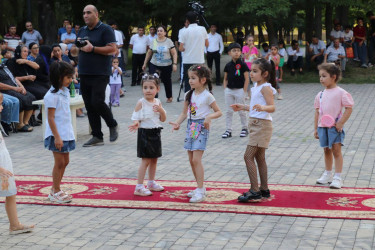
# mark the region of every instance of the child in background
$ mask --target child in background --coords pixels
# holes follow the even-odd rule
[[[276,82],[275,69],[274,63],[263,58],[255,60],[252,64],[252,68],[250,74],[251,79],[254,83],[254,87],[251,88],[251,96],[250,105],[238,104],[233,104],[232,107],[234,111],[246,110],[249,111],[249,130],[250,132],[248,145],[244,157],[251,185],[251,187],[249,191],[238,197],[238,202],[255,202],[259,201],[263,198],[270,198],[270,193],[268,186],[267,165],[265,159],[265,152],[268,147],[272,134],[272,118],[270,114],[275,111],[274,98]],[[258,186],[256,159],[260,177],[260,189]]]
[[[330,184],[330,188],[336,189],[340,189],[343,184],[341,176],[343,165],[343,158],[341,150],[345,136],[343,128],[344,125],[351,115],[354,102],[351,95],[343,89],[337,86],[337,84],[341,77],[341,72],[339,67],[332,63],[324,63],[318,66],[320,79],[320,83],[326,88],[316,95],[314,105],[315,109],[314,130],[314,137],[320,141],[320,146],[324,148],[325,170],[321,177],[317,180],[317,184]],[[332,179],[332,172],[333,158],[335,162],[335,173]],[[342,109],[346,109],[342,115]]]
[[[220,117],[222,114],[211,92],[212,88],[211,77],[211,72],[206,66],[194,65],[189,68],[188,74],[191,90],[186,93],[183,111],[175,122],[169,122],[173,126],[173,130],[178,130],[182,122],[188,117],[186,136],[184,147],[187,150],[192,171],[197,182],[197,188],[186,195],[191,198],[188,202],[195,203],[205,201],[206,191],[204,184],[204,169],[202,163],[202,157],[205,149],[209,134],[209,130],[211,125],[211,120]],[[211,113],[211,108],[215,112]]]
[[[269,52],[270,52],[269,49],[269,44],[267,43],[263,43],[262,46],[262,50],[259,52],[261,53],[261,57],[266,58]]]
[[[2,56],[1,63],[4,63],[8,60],[12,58],[12,54],[11,51],[4,49],[6,50],[2,50],[1,53]]]
[[[278,93],[278,97],[277,98],[278,100],[282,100],[283,98],[281,94],[281,90],[279,82],[279,72],[280,56],[278,52],[278,45],[271,45],[271,51],[268,56],[268,60],[271,61],[271,60],[274,62],[276,75],[276,89]]]
[[[137,156],[142,159],[138,172],[138,181],[135,190],[134,195],[143,196],[153,195],[151,191],[163,191],[164,187],[155,182],[155,176],[158,158],[162,156],[161,136],[160,136],[162,127],[161,122],[166,121],[166,113],[159,99],[155,98],[160,89],[160,80],[158,74],[154,74],[144,74],[141,83],[144,97],[138,101],[132,116],[132,120],[134,121],[133,125],[129,126],[129,130],[134,132],[138,129],[137,152]],[[148,170],[149,180],[147,184],[147,189],[143,184],[147,168]]]
[[[285,57],[286,53],[285,44],[283,40],[281,40],[278,42],[279,52],[280,59],[279,68],[280,74],[279,78],[279,82],[282,82],[283,78],[283,66],[285,61]]]
[[[254,38],[252,35],[248,35],[246,39],[246,44],[242,49],[242,53],[244,58],[244,62],[247,64],[249,71],[251,68],[251,64],[258,56],[258,50],[254,44]]]
[[[233,110],[230,105],[237,103],[244,104],[245,98],[247,91],[250,79],[249,78],[249,70],[246,63],[241,60],[241,48],[240,44],[236,43],[231,43],[228,48],[228,53],[232,59],[229,63],[227,63],[224,69],[224,83],[223,83],[225,98],[225,102],[227,107],[226,116],[226,131],[222,134],[222,138],[227,138],[232,137],[232,130]],[[242,126],[242,130],[239,137],[245,137],[248,135],[246,113],[240,110],[239,114]],[[245,46],[245,45],[242,49],[246,51]]]
[[[121,82],[122,75],[122,71],[120,67],[119,66],[119,58],[117,57],[113,57],[112,60],[112,73],[110,77],[110,82],[109,82],[111,90],[110,101],[112,106],[117,107],[120,105],[120,93],[122,81]]]
[[[50,193],[48,197],[50,201],[58,203],[68,203],[72,201],[72,197],[61,189],[60,185],[66,168],[69,163],[69,152],[75,149],[75,139],[71,121],[70,102],[70,93],[68,87],[71,83],[75,72],[73,66],[64,61],[54,61],[49,68],[51,87],[44,97],[44,100],[47,117],[46,118],[46,123],[45,138],[44,142],[45,148],[52,151],[54,158],[54,167],[52,172],[53,184]]]
[[[7,149],[1,131],[0,134],[0,197],[5,197],[5,209],[10,223],[9,230],[9,234],[19,234],[23,233],[30,232],[34,229],[34,225],[27,226],[20,223],[18,218],[16,204],[16,197],[17,189],[13,172],[12,162],[9,153]],[[3,108],[2,104],[3,100],[3,96],[0,92],[0,113],[2,112]]]
[[[350,47],[352,47],[353,41],[353,35],[352,26],[350,25],[346,25],[345,28],[344,32],[342,32],[343,38],[343,44],[345,48]]]

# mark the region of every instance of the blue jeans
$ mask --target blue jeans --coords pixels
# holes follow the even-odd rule
[[[354,42],[353,45],[353,47],[355,58],[359,58],[361,62],[362,65],[367,63],[367,48],[365,43],[362,44],[362,46],[359,46],[359,42]]]
[[[3,106],[4,108],[2,112],[1,113],[1,121],[6,123],[9,124],[13,122],[19,122],[19,113],[20,111],[19,100],[15,97],[5,94],[3,94]]]

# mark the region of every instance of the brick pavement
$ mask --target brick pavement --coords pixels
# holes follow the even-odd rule
[[[18,205],[19,216],[24,223],[36,223],[37,227],[34,233],[10,237],[8,233],[8,222],[1,204],[0,231],[0,249],[161,249],[165,248],[178,249],[278,249],[374,249],[375,221],[290,217],[218,213],[122,209],[40,206],[34,205]],[[313,185],[324,169],[324,162],[322,150],[313,136],[313,101],[316,94],[321,88],[320,84],[282,84],[284,100],[276,102],[277,109],[274,115],[274,131],[270,147],[266,154],[269,170],[269,183],[276,184]],[[120,125],[120,139],[115,145],[108,142],[108,129],[104,126],[105,146],[83,149],[82,144],[89,138],[87,118],[77,119],[79,140],[76,150],[71,153],[71,161],[65,176],[117,177],[136,178],[139,161],[136,156],[136,134],[128,133],[127,126],[131,124],[130,117],[136,101],[141,95],[141,87],[127,87],[128,92],[121,100],[121,107],[112,109]],[[345,186],[374,188],[375,137],[374,132],[375,118],[373,101],[375,97],[375,85],[365,84],[361,85],[349,84],[342,86],[351,93],[356,103],[352,116],[346,125],[346,137],[343,149],[344,161],[343,177]],[[235,114],[233,137],[225,140],[220,138],[225,129],[225,116],[213,122],[208,146],[203,159],[206,181],[249,182],[242,156],[246,146],[247,139],[239,138],[240,128],[239,116]],[[41,128],[37,127],[34,132],[27,134],[13,134],[5,140],[14,163],[15,173],[25,175],[50,175],[52,168],[52,154],[44,149],[41,138]],[[184,130],[172,133],[170,126],[166,124],[162,133],[163,149],[163,156],[158,163],[157,178],[168,180],[193,180],[186,154],[183,148]],[[167,113],[167,121],[174,121],[182,110],[182,104],[175,102],[166,104],[163,87],[160,96]],[[222,87],[214,87],[214,94],[221,109],[225,111]],[[178,84],[173,84],[175,100],[178,92]]]

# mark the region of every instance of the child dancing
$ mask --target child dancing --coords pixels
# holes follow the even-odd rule
[[[276,82],[275,67],[273,61],[269,61],[263,58],[253,61],[250,74],[251,80],[255,85],[251,89],[251,95],[250,106],[241,104],[233,104],[232,107],[234,111],[244,110],[249,111],[249,141],[245,152],[244,157],[251,185],[251,187],[249,191],[238,197],[238,202],[255,202],[259,201],[263,198],[270,198],[270,193],[268,186],[267,166],[265,158],[265,152],[268,147],[272,134],[272,118],[270,114],[275,111],[274,98]],[[260,188],[258,187],[257,170],[257,165],[259,171],[260,179]],[[256,159],[257,164],[254,163]]]
[[[185,99],[183,111],[175,122],[169,122],[173,126],[173,130],[178,130],[182,122],[188,117],[186,136],[184,147],[187,150],[192,171],[197,182],[197,188],[186,195],[192,199],[188,200],[193,203],[205,201],[206,191],[204,184],[204,169],[202,163],[202,157],[205,149],[209,134],[209,130],[211,125],[211,120],[220,117],[222,114],[211,92],[212,89],[211,76],[210,70],[206,66],[198,65],[192,65],[188,71],[189,81],[191,88],[185,96]],[[215,112],[211,113],[211,108]]]
[[[324,63],[318,66],[320,79],[320,83],[326,88],[316,95],[314,105],[315,109],[314,130],[314,137],[320,141],[320,146],[324,148],[325,170],[321,177],[317,180],[317,184],[330,184],[330,188],[339,189],[343,186],[341,175],[343,166],[343,158],[341,150],[345,136],[343,126],[349,118],[352,112],[352,108],[354,104],[352,97],[347,91],[337,86],[337,84],[341,77],[341,72],[339,67],[331,63]],[[335,173],[332,178],[332,172],[333,158],[335,162]],[[345,110],[343,114],[342,113],[343,107]]]
[[[143,196],[153,195],[151,191],[163,191],[164,187],[155,182],[155,177],[158,158],[162,156],[161,137],[162,122],[166,121],[166,112],[163,108],[159,99],[155,98],[160,89],[160,81],[159,76],[156,72],[155,74],[143,74],[141,84],[144,97],[137,102],[131,119],[134,121],[133,125],[129,126],[129,130],[134,132],[138,129],[137,152],[137,156],[142,159],[138,172],[138,181],[135,190],[134,195]],[[143,184],[147,168],[148,170],[149,180],[147,184],[147,189]]]

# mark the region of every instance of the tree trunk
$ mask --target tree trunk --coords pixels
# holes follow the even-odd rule
[[[333,8],[331,4],[327,3],[326,5],[325,18],[326,36],[326,40],[328,41],[329,40],[329,36],[330,32],[332,29],[332,22]]]
[[[322,36],[322,5],[318,4],[316,4],[315,7],[315,12],[314,23],[315,34],[320,40]],[[310,41],[309,39],[308,41]]]
[[[49,45],[55,43],[57,38],[57,27],[56,16],[54,12],[54,2],[51,0],[38,0],[38,4],[39,14],[38,18],[39,22],[39,31],[43,37],[44,43]]]
[[[268,41],[269,39],[270,44],[277,44],[277,30],[275,28],[274,21],[272,17],[270,16],[269,15],[266,19],[266,24],[268,36]]]
[[[263,32],[263,28],[261,23],[258,23],[257,28],[258,26],[258,33],[259,47],[260,49],[260,45],[265,42],[265,38]]]
[[[284,38],[283,33],[284,35],[283,29],[284,28],[280,27],[278,33],[278,39],[279,41],[283,40],[283,36]]]
[[[336,8],[336,18],[338,18],[341,24],[341,25],[345,25],[348,24],[348,18],[349,10],[349,6],[339,6],[337,7]]]
[[[306,41],[307,41],[311,42],[313,33],[314,25],[314,5],[313,1],[306,0],[306,9],[305,7],[306,15],[305,23],[306,27]]]
[[[254,25],[250,25],[250,34],[254,36],[254,34],[255,36]]]
[[[245,27],[245,40],[246,38],[250,33],[250,31],[249,26],[245,26],[244,29]]]

